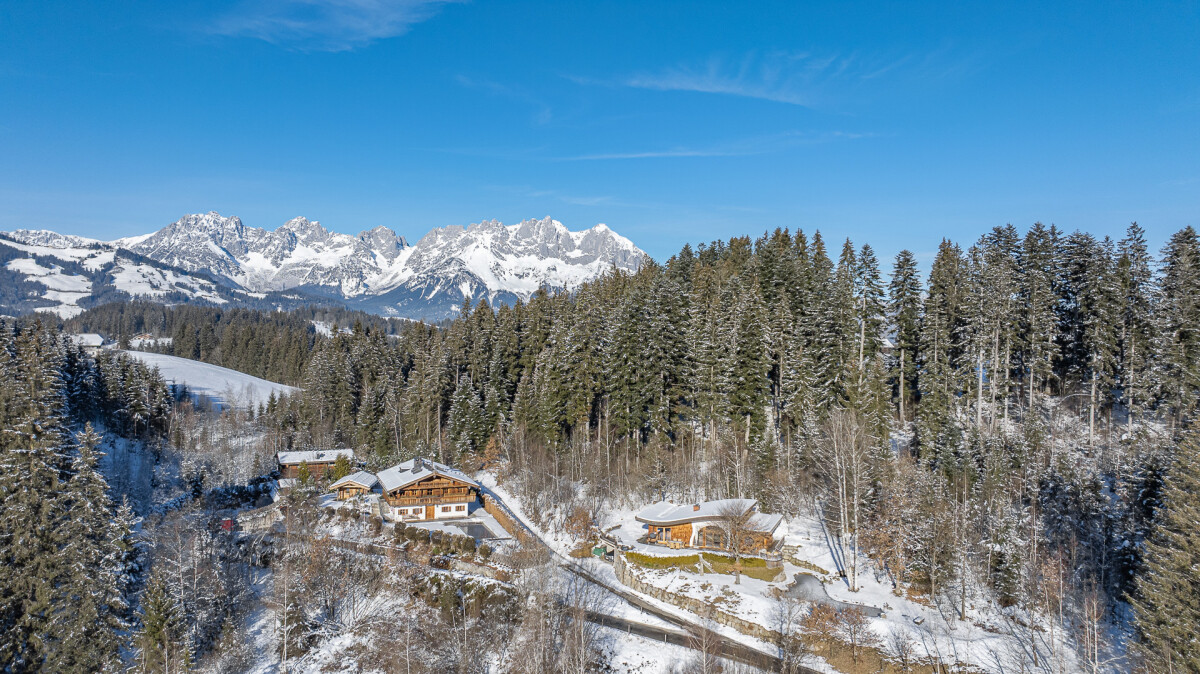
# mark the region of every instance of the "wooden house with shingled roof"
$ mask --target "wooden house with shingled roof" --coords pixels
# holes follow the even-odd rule
[[[459,470],[422,458],[418,457],[387,469],[378,473],[383,499],[391,508],[394,518],[404,520],[427,520],[466,517],[479,499],[480,485]]]

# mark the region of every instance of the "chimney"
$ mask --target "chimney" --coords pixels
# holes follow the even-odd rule
[[[700,509],[700,505],[697,503],[693,505],[693,511],[699,511]]]

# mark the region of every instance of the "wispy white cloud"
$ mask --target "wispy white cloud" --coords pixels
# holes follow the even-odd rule
[[[586,78],[570,77],[573,82],[585,85],[606,84],[661,91],[683,91],[738,96],[812,108],[831,106],[844,92],[872,81],[903,76],[931,80],[961,73],[974,59],[954,59],[945,48],[925,54],[867,55],[857,52],[845,54],[822,54],[776,51],[764,53],[754,52],[735,58],[724,55],[716,55],[701,63],[682,64],[655,71],[638,73],[615,81],[604,82]]]
[[[630,87],[664,91],[687,91],[748,97],[808,107],[814,104],[814,93],[811,84],[813,77],[834,64],[829,60],[810,59],[805,55],[774,53],[764,57],[754,54],[735,60],[717,56],[700,65],[680,65],[656,72],[636,74],[624,80],[623,84]]]
[[[460,0],[264,0],[257,2],[245,1],[217,20],[210,31],[220,35],[252,38],[303,51],[345,51],[364,46],[377,40],[402,35],[414,25],[432,17],[442,6]]]
[[[798,146],[870,137],[874,135],[869,133],[834,132],[819,133],[794,131],[784,133],[746,138],[715,145],[691,147],[678,147],[640,151],[588,154],[560,158],[565,161],[581,161],[668,158],[707,157],[731,157],[760,155],[781,151]]]

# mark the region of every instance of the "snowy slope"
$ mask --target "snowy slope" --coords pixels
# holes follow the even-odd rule
[[[39,310],[54,313],[63,318],[71,318],[84,310],[77,303],[91,294],[92,282],[85,276],[67,273],[58,265],[45,266],[31,258],[21,258],[9,261],[5,266],[7,270],[23,274],[27,279],[46,287],[40,298],[56,303],[47,307],[39,307]]]
[[[185,385],[194,394],[201,395],[223,405],[247,406],[265,404],[272,392],[276,395],[296,393],[299,389],[261,379],[233,370],[193,360],[168,355],[126,350],[126,354],[158,369],[167,382]]]

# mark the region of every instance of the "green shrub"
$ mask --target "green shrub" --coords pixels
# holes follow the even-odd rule
[[[482,559],[487,560],[492,553],[492,548],[488,544],[484,543],[479,546],[478,550],[478,554]]]
[[[702,554],[706,561],[712,564],[717,565],[723,564],[732,566],[734,562],[733,556],[728,555],[711,553],[707,552]],[[766,560],[755,557],[741,557],[740,562],[743,569],[750,568],[766,568]]]
[[[649,568],[660,569],[694,567],[699,563],[699,555],[691,555],[667,557],[661,557],[642,554],[634,552],[627,552],[625,555],[626,560],[643,567]]]

